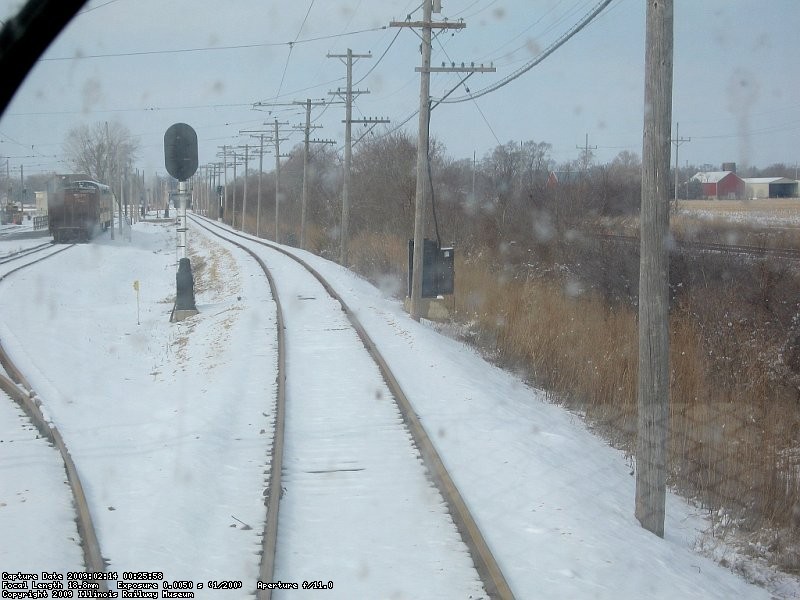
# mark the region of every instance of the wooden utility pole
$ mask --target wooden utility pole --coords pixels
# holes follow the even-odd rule
[[[675,208],[677,209],[679,178],[679,146],[683,143],[691,141],[691,138],[681,138],[679,134],[679,123],[676,123],[676,137],[670,140],[675,146],[675,183],[674,196]]]
[[[274,144],[275,150],[275,179],[275,241],[279,243],[279,225],[280,201],[279,197],[280,181],[280,158],[284,158],[289,155],[280,155],[280,142],[289,139],[280,137],[282,134],[279,128],[289,124],[285,122],[278,122],[277,117],[274,121],[272,131],[272,139],[266,139]],[[260,172],[262,171],[264,150],[263,145],[265,140],[264,135],[270,133],[269,131],[246,130],[242,130],[238,133],[244,133],[257,134],[260,139],[261,144],[260,153]],[[264,103],[260,102],[253,105],[256,109],[262,107],[293,106],[296,103]],[[260,191],[257,212],[257,220],[256,235],[260,237]],[[259,191],[261,187],[261,173],[259,176]]]
[[[368,94],[369,90],[352,90],[352,72],[354,59],[365,58],[372,58],[372,54],[354,54],[352,50],[348,48],[346,54],[340,55],[326,54],[328,58],[341,58],[347,67],[346,84],[346,90],[339,89],[328,93],[344,99],[346,109],[345,128],[344,163],[342,198],[342,216],[340,230],[340,263],[347,267],[348,255],[348,247],[350,202],[349,197],[351,159],[352,155],[352,144],[351,140],[353,119],[352,118],[352,106],[354,97],[363,94]]]
[[[588,133],[586,133],[585,138],[585,146],[576,146],[576,149],[583,150],[583,170],[585,174],[588,170],[590,161],[591,151],[597,149],[597,146],[590,146],[588,142]]]
[[[245,232],[245,220],[246,216],[247,196],[247,188],[249,173],[249,145],[245,144],[245,177],[244,182],[243,203],[241,223],[240,231]]]
[[[262,190],[263,168],[264,142],[264,135],[269,132],[260,130],[240,130],[239,134],[251,134],[251,137],[259,138],[259,170],[257,198],[256,232],[256,236],[260,238],[260,220],[261,206]]]
[[[280,158],[282,157],[280,153],[280,142],[289,139],[287,138],[281,138],[279,128],[282,125],[288,125],[288,123],[279,123],[276,117],[274,121],[274,129],[273,140],[275,147],[275,242],[280,244],[279,231],[280,184]]]
[[[431,105],[430,100],[430,72],[461,72],[468,73],[493,71],[496,69],[471,66],[431,67],[431,49],[432,29],[461,29],[467,26],[462,22],[432,22],[433,0],[423,0],[423,21],[390,21],[390,27],[401,27],[420,28],[422,32],[422,65],[414,70],[420,73],[420,92],[416,176],[414,242],[410,312],[412,318],[419,321],[421,314],[423,254],[427,199],[426,186],[428,179],[429,126]]]
[[[304,132],[303,178],[302,185],[301,208],[300,235],[300,248],[305,250],[306,244],[306,229],[307,207],[308,185],[308,176],[310,145],[311,143],[334,144],[334,140],[314,140],[310,139],[310,133],[313,129],[317,129],[323,127],[320,125],[311,126],[311,110],[313,106],[320,105],[324,106],[330,104],[322,100],[316,102],[309,98],[302,102],[297,102],[294,104],[301,104],[305,106],[305,126],[294,126],[297,128],[302,128]]]
[[[234,148],[232,151],[233,163],[233,179],[232,200],[231,223],[231,227],[235,229],[236,200],[236,189],[237,167],[238,162],[236,149]]]
[[[227,180],[228,165],[227,162],[227,146],[223,144],[222,148],[223,150],[222,154],[223,162],[223,179],[222,183],[223,187],[223,203],[222,201],[223,214],[222,218],[223,222],[229,213],[228,208]]]
[[[638,412],[638,439],[636,459],[636,491],[635,514],[642,527],[663,538],[664,533],[666,485],[667,444],[669,421],[669,308],[668,285],[669,183],[673,54],[673,0],[647,0],[647,16],[642,176],[642,192],[640,222],[639,341]]]
[[[257,208],[256,231],[256,237],[260,237],[260,218],[261,206],[262,190],[263,168],[264,142],[264,134],[260,132],[259,137],[260,144],[259,147],[259,170],[257,194]]]

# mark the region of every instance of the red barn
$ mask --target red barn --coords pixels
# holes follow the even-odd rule
[[[717,171],[715,172],[699,172],[692,177],[690,181],[697,181],[701,183],[703,197],[711,199],[740,199],[744,197],[745,189],[745,182],[732,171]]]

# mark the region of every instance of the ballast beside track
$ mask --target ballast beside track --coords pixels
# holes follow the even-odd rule
[[[374,362],[394,399],[409,433],[435,486],[446,504],[449,513],[463,542],[467,548],[486,592],[493,598],[514,598],[513,594],[470,512],[421,423],[386,361],[380,354],[364,328],[342,298],[322,276],[307,263],[290,252],[274,244],[235,232],[207,220],[201,221],[193,216],[193,221],[210,232],[243,249],[259,261],[263,269],[268,270],[257,254],[242,242],[259,244],[298,263],[314,277],[332,299],[338,303]],[[267,555],[275,550],[275,541],[278,535],[270,530],[278,520],[278,505],[281,487],[280,480],[276,484],[274,472],[281,466],[273,453],[271,482],[269,490],[268,521],[264,537],[265,542],[261,581],[271,581],[276,557]],[[269,598],[270,592],[266,591],[258,597]],[[283,433],[275,433],[276,440],[283,438]],[[278,378],[285,383],[286,376],[282,374]],[[277,300],[277,293],[273,290],[273,295]],[[235,235],[241,242],[232,239]]]

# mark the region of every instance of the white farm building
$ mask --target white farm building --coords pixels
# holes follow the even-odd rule
[[[744,178],[745,194],[748,199],[773,198],[795,198],[800,197],[798,187],[799,181],[782,177],[760,177],[758,178]]]

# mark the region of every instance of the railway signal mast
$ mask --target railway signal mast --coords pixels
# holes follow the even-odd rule
[[[178,270],[176,274],[176,300],[172,320],[179,321],[198,312],[195,304],[193,275],[191,269],[190,260],[186,255],[186,240],[187,224],[186,219],[187,197],[187,182],[197,170],[198,158],[197,135],[192,127],[184,123],[177,123],[169,127],[164,137],[165,165],[169,174],[179,181],[179,213],[178,238],[177,242],[179,258]]]

